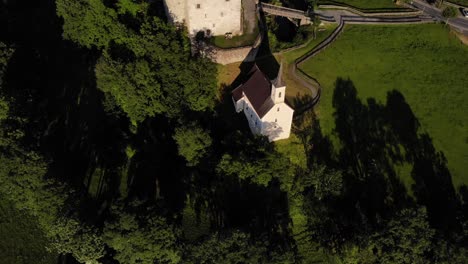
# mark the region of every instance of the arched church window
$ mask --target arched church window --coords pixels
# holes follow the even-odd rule
[[[282,94],[283,93],[279,92],[279,98],[281,98]]]

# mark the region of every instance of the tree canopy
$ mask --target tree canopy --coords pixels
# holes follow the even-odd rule
[[[188,165],[191,166],[197,165],[204,156],[209,152],[208,148],[211,146],[212,142],[210,135],[197,124],[192,124],[192,125],[176,128],[175,133],[173,137],[176,142],[178,146],[178,150],[180,155],[186,159]]]
[[[110,247],[116,252],[114,258],[121,263],[179,263],[181,258],[178,247],[176,243],[177,239],[173,228],[169,225],[165,219],[159,216],[150,214],[146,216],[138,217],[134,214],[127,212],[122,204],[116,204],[111,208],[112,220],[106,222],[103,231],[103,238]]]
[[[0,3],[0,21],[8,27],[7,33],[0,36],[0,199],[31,216],[46,239],[45,248],[61,256],[61,263],[274,263],[466,263],[468,234],[468,190],[466,186],[456,191],[452,185],[443,153],[437,152],[428,135],[418,131],[419,125],[409,106],[397,92],[391,93],[390,105],[384,106],[373,100],[361,103],[350,81],[338,79],[334,99],[337,143],[323,136],[319,121],[311,111],[306,118],[294,119],[294,132],[288,141],[272,143],[265,137],[252,135],[241,115],[236,115],[229,94],[230,85],[222,85],[225,100],[217,100],[217,65],[193,52],[185,27],[168,24],[161,1],[133,0],[54,0],[25,5],[25,1],[5,1]],[[412,193],[399,180],[401,173],[410,173],[414,180]]]
[[[97,48],[102,50],[102,57],[97,61],[96,70],[96,80],[98,88],[112,97],[114,102],[125,112],[134,127],[148,117],[153,117],[158,114],[163,114],[169,117],[179,117],[183,111],[194,111],[198,112],[212,109],[216,90],[216,71],[213,63],[204,58],[191,56],[189,42],[184,31],[167,24],[157,17],[149,15],[149,6],[147,2],[118,1],[115,6],[107,7],[101,0],[83,0],[70,3],[64,0],[57,0],[57,14],[64,19],[63,30],[64,37],[86,48]],[[127,14],[131,16],[132,26],[127,25]]]

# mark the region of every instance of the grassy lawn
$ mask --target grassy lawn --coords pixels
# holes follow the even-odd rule
[[[396,5],[393,1],[394,0],[320,0],[318,4],[335,4],[339,5],[341,4],[350,6],[365,10],[368,9],[368,10],[389,9],[394,9],[403,8],[404,10],[404,7]],[[458,0],[461,1],[465,1],[463,0]]]
[[[286,97],[289,102],[293,102],[295,97],[305,95],[309,95],[311,94],[309,90],[295,80],[291,75],[289,68],[294,62],[298,58],[314,48],[334,31],[338,25],[336,24],[327,24],[320,29],[322,30],[317,32],[317,38],[309,40],[304,47],[279,54],[275,56],[276,60],[279,62],[283,62],[283,78],[287,85],[286,93]]]
[[[301,48],[289,51],[282,54],[283,58],[284,58],[286,63],[290,64],[294,62],[294,60],[298,58],[307,52],[311,50],[317,45],[321,42],[333,32],[338,26],[338,24],[333,23],[335,24],[327,24],[323,26],[322,25],[320,29],[317,33],[317,38],[315,39],[311,39],[308,43],[307,41],[307,45]]]
[[[21,211],[16,210],[11,204],[0,196],[0,263],[11,264],[29,264],[33,263],[38,264],[50,264],[57,263],[57,255],[55,255],[46,251],[45,246],[47,242],[43,235],[36,225],[34,218]]]
[[[436,149],[443,152],[447,160],[454,186],[468,183],[467,165],[468,155],[468,103],[468,59],[468,49],[443,25],[431,24],[429,25],[375,26],[348,26],[336,42],[326,50],[304,64],[303,68],[308,74],[317,78],[324,88],[318,109],[318,113],[323,133],[332,137],[335,126],[333,115],[332,98],[334,90],[334,84],[338,77],[349,78],[355,85],[358,96],[364,104],[367,98],[375,98],[379,104],[386,104],[387,92],[397,90],[402,94],[421,125],[420,132],[428,132]],[[406,183],[411,183],[410,179],[402,180]],[[402,172],[409,170],[401,167]]]
[[[450,0],[449,2],[455,3],[463,6],[468,7],[468,0]]]
[[[240,73],[240,66],[241,62],[235,62],[237,63],[233,63],[225,65],[217,64],[218,76],[217,80],[218,82],[218,86],[221,86],[222,84],[231,85],[233,81],[237,78]]]
[[[277,151],[283,154],[290,159],[290,163],[303,169],[307,169],[307,161],[306,152],[304,146],[299,138],[293,133],[291,133],[290,137],[287,139],[277,141],[275,144]]]
[[[226,39],[225,36],[214,36],[211,40],[212,43],[216,46],[223,49],[239,47],[248,46],[253,45],[259,33],[258,28],[252,33],[250,34],[245,34],[237,36],[234,36],[230,39]]]

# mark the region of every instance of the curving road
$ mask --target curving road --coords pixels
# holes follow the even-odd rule
[[[302,84],[311,91],[313,97],[310,103],[301,107],[300,109],[296,109],[295,116],[299,116],[316,105],[319,101],[321,93],[321,85],[317,80],[300,69],[300,65],[304,63],[307,60],[315,56],[328,47],[333,42],[337,39],[344,28],[345,24],[403,24],[426,23],[430,23],[434,21],[432,18],[425,16],[406,16],[391,17],[387,16],[383,17],[366,17],[360,16],[345,10],[330,10],[328,11],[318,11],[316,13],[322,16],[333,17],[339,22],[339,26],[324,40],[311,50],[295,60],[294,64],[290,68],[291,75],[297,82]]]
[[[428,15],[439,21],[441,21],[445,22],[459,31],[465,35],[468,35],[468,18],[461,17],[451,18],[448,19],[442,16],[442,11],[434,6],[428,4],[422,1],[418,0],[413,0],[411,3],[414,7],[422,11]]]
[[[342,31],[345,24],[404,24],[427,23],[432,23],[436,21],[443,21],[455,28],[464,34],[468,34],[468,19],[462,18],[452,18],[448,20],[441,15],[441,11],[434,7],[424,3],[419,0],[413,0],[412,5],[419,10],[423,11],[424,15],[415,15],[414,12],[407,15],[395,15],[391,13],[381,13],[380,16],[361,16],[347,10],[318,10],[314,12],[323,20],[330,22],[339,22],[339,26],[328,37],[307,53],[296,59],[294,63],[289,69],[293,78],[299,83],[303,85],[311,91],[313,96],[311,102],[295,111],[295,116],[300,115],[317,104],[320,98],[321,92],[321,87],[318,81],[314,78],[301,70],[299,66],[304,62],[316,55],[331,44],[336,39]],[[308,15],[304,11],[287,8],[260,3],[260,7],[264,12],[291,18],[303,18]]]

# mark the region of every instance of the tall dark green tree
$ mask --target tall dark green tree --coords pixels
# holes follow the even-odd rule
[[[429,263],[432,247],[432,241],[436,231],[430,227],[427,218],[426,208],[420,208],[414,209],[412,208],[403,210],[387,223],[383,229],[368,237],[364,237],[364,246],[360,248],[355,246],[347,251],[345,258],[345,263],[381,263],[385,264],[396,263]]]
[[[97,48],[103,51],[102,57],[98,61],[96,67],[97,87],[105,93],[112,97],[112,101],[116,103],[130,119],[134,128],[146,118],[161,114],[171,118],[180,116],[183,111],[204,111],[213,109],[216,89],[216,69],[213,63],[203,58],[193,57],[190,52],[190,44],[185,32],[167,24],[159,18],[149,14],[149,5],[143,1],[138,3],[133,1],[119,0],[114,7],[108,7],[99,0],[83,0],[77,1],[57,0],[57,14],[64,19],[63,30],[64,37],[86,48]],[[126,24],[125,14],[133,17],[133,21],[130,26]]]
[[[177,128],[173,137],[176,142],[178,146],[178,150],[179,154],[186,159],[188,166],[196,166],[204,156],[206,156],[213,141],[207,131],[204,130],[198,125],[194,123],[193,124]]]
[[[105,223],[103,237],[109,247],[111,247],[115,252],[114,258],[121,263],[179,263],[181,257],[177,241],[177,237],[173,228],[169,225],[163,217],[144,213],[137,217],[134,213],[128,212],[121,203],[116,203],[111,210],[111,219]]]
[[[267,186],[274,178],[280,181],[289,179],[293,173],[293,168],[290,164],[287,158],[276,152],[266,152],[256,156],[249,156],[244,153],[239,153],[235,156],[230,154],[223,155],[220,162],[217,167],[217,172],[222,175],[236,176],[241,180],[246,180],[260,185]]]
[[[103,1],[99,0],[79,0],[75,1],[63,0],[56,0],[57,11],[57,15],[63,19],[63,37],[76,43],[81,46],[88,48],[96,48],[101,49],[106,48],[111,40],[117,40],[125,38],[128,33],[125,27],[121,23],[117,23],[118,14],[114,9],[106,7]]]

